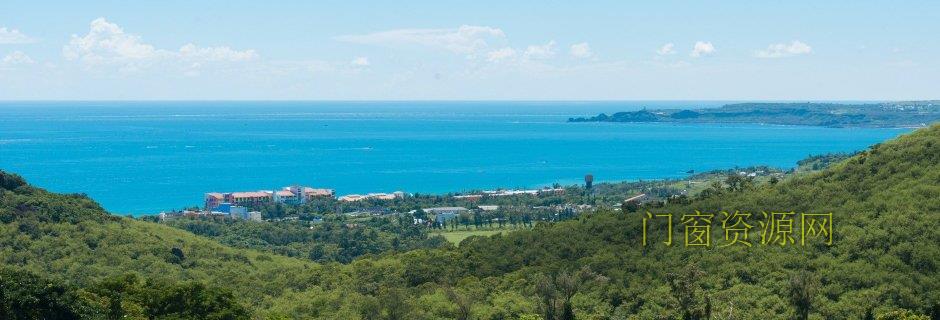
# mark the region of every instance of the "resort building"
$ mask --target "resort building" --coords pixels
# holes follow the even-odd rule
[[[332,189],[318,189],[296,185],[285,187],[278,191],[269,190],[223,193],[213,192],[205,194],[204,203],[204,210],[213,211],[224,203],[238,206],[253,207],[267,203],[280,203],[296,205],[303,204],[319,197],[334,197],[335,193]]]
[[[303,189],[308,201],[314,198],[321,197],[327,197],[331,198],[335,197],[335,191],[332,189],[320,189],[316,188],[304,187]]]
[[[351,195],[346,195],[338,198],[338,201],[346,202],[350,202],[359,201],[365,199],[365,196],[357,194],[349,194]]]
[[[390,194],[384,193],[370,193],[365,195],[355,194],[346,195],[337,199],[340,201],[347,202],[351,202],[364,200],[368,199],[387,200],[392,200],[398,198],[405,198],[405,193],[401,191],[397,191]]]
[[[500,189],[496,190],[485,190],[478,194],[460,195],[453,196],[454,199],[470,201],[479,201],[483,196],[492,197],[523,195],[565,195],[565,188],[550,188],[548,187],[540,189],[518,190],[504,190]]]
[[[264,191],[256,191],[254,192],[236,192],[224,194],[226,202],[246,206],[256,206],[265,203],[271,202],[273,198],[272,192]]]
[[[205,193],[205,203],[204,208],[207,210],[218,207],[220,205],[225,201],[225,197],[222,193],[218,193],[212,192],[214,193]]]

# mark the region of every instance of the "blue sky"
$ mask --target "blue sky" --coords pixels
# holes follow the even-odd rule
[[[887,100],[940,98],[940,1],[514,1],[398,1],[376,2],[328,1],[99,1],[93,3],[5,0],[0,3],[0,100],[38,99],[117,100],[152,99],[505,100]]]

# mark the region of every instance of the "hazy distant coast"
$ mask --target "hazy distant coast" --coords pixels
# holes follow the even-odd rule
[[[820,103],[749,103],[729,104],[721,107],[692,110],[684,109],[646,109],[630,112],[619,112],[609,115],[602,113],[592,117],[569,118],[568,122],[665,122],[688,123],[747,123],[836,127],[923,127],[940,119],[940,101],[912,101],[854,104]]]

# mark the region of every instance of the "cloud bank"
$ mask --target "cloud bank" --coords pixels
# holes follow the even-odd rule
[[[36,41],[35,39],[24,34],[16,29],[9,29],[5,27],[0,27],[0,44],[20,44],[31,43]]]
[[[338,41],[361,44],[390,46],[415,45],[441,49],[463,54],[472,54],[488,48],[493,41],[504,38],[505,34],[500,29],[486,26],[463,25],[457,28],[431,29],[397,29],[359,35],[343,35],[334,38]]]
[[[805,43],[795,40],[788,44],[782,43],[771,44],[765,50],[757,50],[754,55],[759,58],[780,58],[812,53],[812,48]]]
[[[257,59],[259,55],[253,50],[238,51],[226,46],[208,47],[200,47],[190,43],[182,46],[177,50],[160,49],[144,42],[139,36],[125,32],[121,27],[102,18],[91,21],[89,32],[82,36],[73,35],[67,45],[63,46],[62,53],[65,58],[70,61],[77,61],[89,67],[113,65],[123,67],[126,71],[161,64],[176,64],[186,66],[190,68],[200,68],[204,63],[223,62],[242,62]]]

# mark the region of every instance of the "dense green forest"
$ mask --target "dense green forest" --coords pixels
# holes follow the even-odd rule
[[[223,244],[235,247],[259,249],[291,257],[306,258],[319,262],[338,262],[347,263],[360,256],[407,251],[420,248],[436,248],[449,245],[443,237],[430,237],[426,228],[414,225],[410,217],[376,217],[356,220],[348,219],[341,215],[336,215],[323,222],[307,224],[298,221],[260,222],[237,220],[221,217],[182,218],[165,221],[166,225],[186,230],[198,235],[215,239]]]
[[[694,123],[756,123],[837,127],[914,127],[925,126],[940,119],[940,101],[906,101],[898,102],[855,104],[827,103],[746,103],[730,104],[717,108],[709,108],[693,110],[679,110],[669,109],[643,110],[628,112],[619,112],[609,115],[603,113],[592,117],[569,118],[569,122],[671,122]]]
[[[486,237],[471,237],[454,246],[397,250],[377,255],[365,255],[346,263],[320,263],[285,256],[276,248],[258,250],[237,248],[169,226],[110,215],[86,196],[53,194],[32,186],[13,173],[0,174],[0,319],[62,318],[265,319],[743,319],[939,319],[940,310],[940,125],[935,125],[867,149],[820,172],[793,176],[774,183],[754,183],[731,178],[693,197],[680,197],[623,211],[586,214],[570,221],[537,223],[533,228]],[[761,212],[832,213],[832,244],[815,237],[806,242],[760,244],[759,217]],[[682,242],[686,235],[681,216],[697,212],[716,214],[709,233],[714,243],[707,247],[686,247]],[[721,211],[753,213],[749,235],[753,246],[727,245],[719,216]],[[644,218],[672,212],[677,218],[672,229],[662,219],[648,219],[649,244],[643,245]],[[670,246],[662,244],[671,229],[674,243]],[[802,231],[798,219],[794,231]]]

